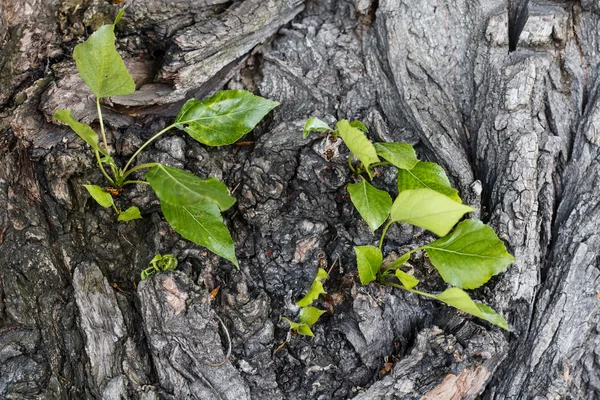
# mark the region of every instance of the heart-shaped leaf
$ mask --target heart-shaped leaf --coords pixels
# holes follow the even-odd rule
[[[485,320],[506,330],[508,330],[508,324],[504,317],[495,312],[492,308],[484,304],[478,302],[474,302],[466,292],[458,288],[449,288],[440,294],[431,296],[457,309]]]
[[[406,143],[376,143],[374,144],[377,154],[398,168],[403,169],[410,170],[416,166],[419,161],[413,147]]]
[[[239,268],[239,265],[235,253],[234,244],[228,229],[224,223],[217,204],[202,198],[195,205],[180,206],[161,200],[161,208],[166,219],[174,230],[187,239],[197,244],[205,247],[214,253],[232,262]]]
[[[121,57],[115,47],[114,24],[108,24],[101,27],[95,32],[84,42],[75,46],[73,54],[79,74],[90,89],[98,98],[126,95],[135,92],[135,84],[128,71]],[[120,19],[118,15],[116,23]]]
[[[139,210],[137,206],[134,206],[130,207],[126,210],[122,212],[118,215],[118,221],[128,221],[136,219],[141,219],[142,217]]]
[[[95,201],[104,208],[108,208],[114,206],[114,202],[112,197],[110,193],[109,193],[101,187],[94,185],[83,185]]]
[[[72,115],[71,110],[57,110],[53,117],[55,120],[63,122],[68,124],[74,132],[94,149],[98,151],[104,155],[106,155],[106,152],[100,148],[99,143],[98,135],[89,125],[82,123],[76,120]]]
[[[185,171],[175,168],[159,164],[153,167],[146,173],[145,177],[161,201],[166,201],[174,205],[186,206],[187,205],[194,205],[203,200],[208,200],[218,205],[221,210],[226,210],[232,206],[235,202],[235,198],[229,195],[228,188],[216,178],[212,177],[207,179],[203,179]]]
[[[218,92],[213,96],[202,101],[191,99],[186,102],[176,118],[175,125],[203,144],[214,146],[226,145],[234,143],[245,134],[251,131],[263,118],[267,114],[280,103],[256,96],[249,92],[240,90],[224,90]]]
[[[392,206],[392,200],[389,194],[382,190],[377,189],[363,179],[360,183],[350,184],[347,187],[352,202],[361,216],[367,223],[372,232],[382,225],[388,217]]]
[[[306,121],[303,132],[303,137],[306,138],[309,136],[310,132],[314,131],[319,132],[323,132],[327,131],[331,129],[328,124],[318,118],[312,117]]]
[[[412,169],[398,169],[398,191],[400,193],[406,190],[426,188],[436,191],[445,195],[458,202],[462,202],[457,190],[452,187],[442,167],[435,163],[419,161]]]
[[[432,263],[446,282],[459,288],[470,289],[478,288],[484,284],[493,276],[501,272],[516,259],[507,252],[504,243],[498,238],[493,229],[477,219],[469,219],[459,223],[452,233],[436,240],[425,247],[427,253]]]
[[[391,214],[392,221],[399,222],[404,222],[424,228],[440,236],[446,235],[464,214],[474,211],[474,209],[457,202],[446,196],[430,189],[416,189],[401,192],[392,205]]]
[[[361,284],[365,285],[375,280],[382,263],[383,259],[381,251],[377,247],[371,246],[355,246],[354,248],[356,255],[357,265]]]
[[[357,128],[351,126],[347,120],[342,120],[337,122],[338,133],[346,145],[353,154],[356,155],[363,165],[370,177],[372,179],[372,174],[368,167],[372,164],[380,161],[373,145],[364,132]]]

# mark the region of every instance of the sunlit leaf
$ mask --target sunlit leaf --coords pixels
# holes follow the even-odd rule
[[[68,124],[71,129],[82,139],[92,147],[92,149],[99,151],[101,153],[106,155],[106,152],[100,148],[98,136],[96,132],[88,125],[80,122],[75,119],[72,115],[70,110],[57,110],[53,117],[55,120],[63,122]]]
[[[360,183],[350,184],[347,187],[352,202],[361,216],[367,223],[372,232],[382,225],[388,217],[392,206],[392,200],[389,194],[382,190],[377,189],[363,179]]]
[[[398,168],[403,169],[410,170],[416,166],[419,161],[413,147],[406,143],[376,143],[374,144],[377,154]]]
[[[440,294],[433,297],[457,309],[485,320],[506,330],[508,330],[508,324],[504,317],[498,314],[490,307],[484,304],[478,302],[474,302],[466,292],[458,288],[449,288]]]
[[[314,307],[309,306],[305,307],[302,307],[299,316],[299,321],[309,326],[313,325],[317,322],[321,315],[325,313],[325,310],[321,310]]]
[[[328,124],[318,118],[312,117],[306,121],[304,128],[303,135],[304,138],[307,138],[312,131],[320,132],[324,132],[330,130],[332,130],[331,129]]]
[[[424,228],[440,236],[446,235],[465,213],[474,211],[474,209],[457,202],[448,197],[430,189],[417,189],[402,191],[392,205],[391,214],[391,220],[404,222]]]
[[[347,120],[342,120],[337,122],[338,133],[346,145],[353,154],[356,155],[363,165],[370,177],[372,178],[372,174],[368,167],[372,164],[380,161],[373,145],[364,132],[357,128],[351,126]]]
[[[381,251],[377,247],[371,246],[354,246],[354,251],[355,249],[359,277],[361,284],[365,285],[375,280],[382,263],[383,259]]]
[[[250,92],[239,90],[224,90],[218,92],[213,96],[201,101],[192,98],[186,102],[180,111],[176,119],[175,124],[178,128],[183,130],[199,142],[212,146],[226,145],[234,143],[245,134],[251,131],[272,109],[280,103],[254,95]]]
[[[94,185],[83,185],[95,201],[104,208],[108,208],[114,205],[113,199],[110,193],[109,193],[101,187]]]
[[[129,74],[121,57],[115,47],[114,24],[109,24],[101,27],[95,32],[84,42],[75,46],[73,54],[79,73],[89,88],[96,96],[100,98],[125,95],[135,92],[135,83]]]
[[[205,247],[214,253],[232,262],[239,268],[239,265],[235,253],[234,244],[228,229],[224,223],[217,205],[210,201],[203,199],[198,201],[195,205],[181,206],[172,204],[166,201],[161,201],[161,208],[166,219],[174,230],[187,239],[197,244]]]
[[[145,177],[148,182],[161,200],[166,201],[172,204],[181,206],[188,205],[194,205],[199,202],[205,200],[209,200],[218,205],[221,210],[225,210],[231,207],[236,201],[234,197],[230,196],[227,186],[214,177],[203,179],[185,171],[175,168],[159,164],[153,167],[146,173]]]
[[[284,317],[281,318],[290,325],[290,330],[294,331],[301,335],[307,336],[314,337],[314,334],[310,328],[307,324],[303,323],[294,322]]]
[[[406,190],[426,188],[436,191],[445,195],[458,202],[462,202],[457,190],[452,187],[442,167],[435,163],[427,162],[419,162],[411,169],[398,169],[398,189],[399,193]]]
[[[327,294],[323,287],[323,281],[328,278],[327,272],[323,269],[319,267],[316,277],[315,277],[311,286],[305,296],[300,300],[296,304],[301,307],[305,307],[311,304],[322,294]]]
[[[498,238],[493,229],[477,219],[469,219],[459,223],[454,231],[450,234],[438,239],[426,246],[426,251],[432,263],[446,282],[454,286],[467,289],[473,289],[479,287],[485,283],[493,276],[501,272],[516,259],[506,251],[504,243]]]
[[[368,130],[366,126],[360,121],[356,120],[352,121],[349,122],[349,123],[351,127],[356,128],[364,132],[368,132]]]
[[[411,289],[416,286],[418,285],[419,281],[417,278],[412,275],[405,272],[399,269],[395,270],[395,274],[398,279],[402,284],[404,286],[409,289]]]
[[[130,207],[126,210],[122,212],[118,215],[118,221],[128,221],[136,219],[141,219],[142,217],[139,210],[137,206],[134,206]]]

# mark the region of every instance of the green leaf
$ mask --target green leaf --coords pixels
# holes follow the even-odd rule
[[[408,289],[411,289],[418,285],[419,281],[419,280],[412,275],[405,272],[399,269],[395,270],[395,274],[398,279],[402,284],[404,286]]]
[[[305,307],[302,307],[299,315],[299,319],[300,323],[304,323],[308,326],[312,326],[317,322],[321,315],[325,313],[325,310],[321,310],[314,307],[309,306]]]
[[[197,244],[205,247],[214,253],[232,262],[239,268],[239,264],[235,255],[235,251],[234,244],[228,229],[224,223],[217,205],[205,199],[201,199],[194,205],[180,206],[161,200],[161,208],[166,219],[174,230],[183,237]]]
[[[74,132],[94,149],[105,155],[106,153],[99,145],[99,141],[97,133],[88,125],[80,122],[75,119],[72,115],[71,110],[57,110],[53,117],[55,120],[63,122],[68,124]]]
[[[372,180],[372,174],[368,167],[372,164],[380,161],[373,145],[364,132],[357,128],[351,126],[347,120],[342,120],[337,122],[338,132],[346,145],[352,153],[356,155],[363,165]]]
[[[130,207],[126,210],[122,212],[118,215],[118,221],[128,221],[136,219],[141,219],[142,217],[139,210],[137,206],[134,206]]]
[[[464,214],[474,211],[474,209],[457,202],[448,197],[430,189],[416,189],[401,192],[392,205],[391,214],[392,221],[399,222],[404,222],[424,228],[440,236],[446,235]]]
[[[364,132],[368,132],[368,129],[361,121],[355,120],[349,123],[351,127],[356,128]]]
[[[328,124],[318,118],[312,117],[306,121],[304,128],[303,135],[304,138],[307,138],[312,131],[323,132],[327,131],[331,129]]]
[[[166,254],[162,255],[158,254],[150,261],[149,265],[154,268],[158,270],[163,271],[173,270],[177,267],[178,263],[177,259],[171,254]]]
[[[105,208],[108,208],[114,206],[113,198],[112,198],[111,194],[102,188],[98,186],[94,185],[83,185],[98,204]]]
[[[382,254],[378,247],[371,246],[355,246],[354,248],[356,255],[359,277],[361,284],[365,285],[375,280],[383,260]]]
[[[146,173],[145,178],[162,201],[166,201],[172,204],[181,206],[194,205],[199,202],[204,200],[208,200],[218,205],[221,210],[227,210],[235,203],[236,199],[229,195],[228,187],[214,177],[203,179],[183,170],[159,164],[153,167]]]
[[[398,189],[399,193],[406,190],[426,188],[436,191],[445,195],[458,202],[462,202],[457,190],[452,187],[442,167],[435,163],[427,162],[418,162],[411,170],[403,169],[398,169]]]
[[[204,144],[212,146],[227,145],[235,142],[245,134],[251,131],[263,118],[267,114],[280,103],[256,96],[249,92],[240,90],[225,90],[218,92],[213,96],[202,101],[192,98],[185,103],[176,118],[175,125],[186,132],[196,140]]]
[[[391,163],[398,168],[403,169],[410,170],[416,166],[419,161],[413,147],[406,143],[375,143],[374,146],[378,155]]]
[[[504,243],[498,238],[493,229],[477,219],[469,219],[459,223],[454,231],[450,234],[434,241],[425,247],[427,253],[432,263],[446,282],[459,288],[470,289],[478,288],[488,281],[492,276],[501,272],[516,259],[507,252]]]
[[[93,93],[99,98],[118,96],[130,94],[135,91],[135,83],[128,72],[122,59],[115,47],[114,24],[109,24],[101,27],[95,32],[84,42],[76,46],[73,53],[77,68],[84,81]],[[119,15],[116,22],[120,19]]]
[[[350,184],[347,187],[352,202],[361,216],[367,223],[372,232],[382,225],[388,217],[392,206],[392,200],[389,194],[382,190],[377,189],[363,179],[360,183]]]
[[[484,304],[478,302],[474,302],[466,292],[458,288],[449,288],[440,294],[433,297],[449,305],[469,314],[485,320],[506,330],[508,330],[508,324],[504,317],[498,314],[490,307]]]
[[[116,26],[121,19],[124,14],[125,10],[126,7],[122,7],[116,17],[113,25],[115,25]]]
[[[323,268],[319,268],[316,276],[313,281],[312,285],[304,297],[296,303],[299,307],[304,307],[308,306],[322,294],[327,294],[323,287],[323,281],[329,277],[327,273]]]
[[[286,321],[290,326],[290,330],[297,332],[299,334],[306,336],[314,337],[314,333],[312,331],[309,326],[304,323],[300,323],[294,322],[282,316],[282,320]]]

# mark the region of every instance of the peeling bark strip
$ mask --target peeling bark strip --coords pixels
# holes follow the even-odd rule
[[[49,122],[55,108],[73,108],[76,117],[93,123],[94,117],[80,79],[72,73],[71,48],[101,24],[112,21],[119,6],[102,1],[54,2],[8,0],[0,3],[0,337],[0,398],[87,399],[253,399],[510,399],[555,398],[591,399],[600,397],[599,274],[600,227],[600,73],[600,9],[596,1],[529,2],[529,19],[523,23],[527,1],[507,1],[357,0],[239,0],[125,0],[128,7],[117,43],[141,91],[105,105],[110,144],[120,156],[132,155],[149,133],[167,124],[170,104],[190,95],[202,96],[222,87],[251,89],[282,104],[248,140],[252,145],[209,149],[180,134],[162,138],[150,150],[147,158],[225,181],[239,202],[226,217],[236,243],[241,272],[177,236],[159,215],[155,196],[143,187],[124,192],[115,200],[121,208],[136,205],[145,219],[118,225],[112,214],[89,203],[83,184],[103,184],[85,145],[70,132]],[[328,138],[301,139],[303,122],[312,114],[328,122],[345,118],[362,120],[376,139],[414,143],[421,158],[442,164],[464,198],[501,235],[518,261],[475,296],[505,314],[513,329],[509,335],[446,307],[389,288],[357,286],[351,246],[372,244],[376,239],[352,209],[344,186],[353,181],[346,171],[344,146],[333,148]],[[288,332],[280,317],[294,318],[293,302],[303,296],[321,263],[335,264],[326,285],[328,311],[314,327],[315,339],[295,337],[278,351]],[[384,252],[420,246],[432,238],[405,225],[391,227]],[[179,270],[139,282],[139,274],[157,252],[175,254]],[[418,254],[411,261],[423,284],[434,292],[444,287],[428,270],[428,261]],[[228,341],[218,326],[220,317],[231,334],[232,351],[228,362],[220,366]],[[386,191],[396,187],[395,177],[380,169]],[[211,303],[208,293],[220,284],[221,290]],[[386,375],[378,376],[386,362],[394,365]],[[506,52],[518,36],[518,51]]]

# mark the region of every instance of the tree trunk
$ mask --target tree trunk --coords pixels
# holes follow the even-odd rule
[[[117,28],[118,46],[138,86],[138,93],[104,104],[110,144],[117,159],[124,160],[146,139],[170,122],[187,97],[202,98],[222,88],[244,88],[282,103],[242,144],[210,149],[179,133],[160,139],[138,162],[159,161],[224,180],[239,202],[224,215],[234,237],[241,270],[176,235],[163,218],[154,195],[145,186],[124,191],[117,200],[120,207],[139,206],[144,218],[124,224],[89,200],[82,184],[104,182],[86,145],[65,127],[54,124],[51,117],[57,108],[70,108],[78,119],[95,124],[95,104],[76,72],[71,56],[74,45],[104,23],[111,22],[120,6],[104,0],[54,1],[10,0],[0,3],[0,371],[0,398],[23,399],[253,399],[418,399],[517,399],[600,398],[599,272],[600,228],[600,9],[593,0],[532,2],[517,51],[508,54],[506,2],[497,0],[128,0],[125,16]],[[342,146],[330,162],[324,158],[324,137],[302,138],[302,125],[312,115],[331,123],[344,117],[364,121],[373,139],[413,143],[421,158],[441,163],[465,200],[504,240],[517,261],[473,296],[505,315],[513,329],[508,333],[432,301],[385,287],[358,285],[352,245],[374,243],[375,239],[346,198],[345,185],[351,182]],[[294,336],[284,345],[289,329],[280,317],[294,318],[294,302],[306,292],[320,264],[333,268],[326,286],[329,311],[314,327],[315,338]],[[385,252],[422,245],[433,238],[416,228],[397,224],[390,229]],[[157,252],[174,254],[180,262],[177,270],[140,281],[139,274]],[[444,287],[421,255],[412,261],[426,286],[435,291]],[[392,189],[395,181],[382,170],[383,183]],[[208,292],[221,287],[214,299]]]

